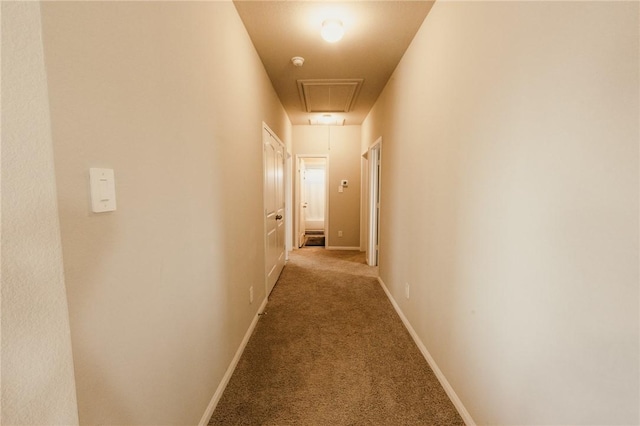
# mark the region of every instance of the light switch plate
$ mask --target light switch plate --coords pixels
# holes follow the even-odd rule
[[[89,168],[90,179],[91,197],[92,211],[98,213],[112,211],[116,210],[116,201],[115,188],[114,169]]]

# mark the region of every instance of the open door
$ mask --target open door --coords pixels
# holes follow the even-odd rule
[[[306,178],[306,167],[304,158],[299,158],[298,168],[299,172],[298,186],[299,190],[298,207],[298,224],[297,247],[299,248],[303,246],[305,241],[306,223],[306,216],[305,212],[307,207],[305,190],[306,186],[305,182]]]
[[[379,242],[380,199],[381,144],[381,139],[378,139],[370,148],[368,153],[369,177],[369,192],[368,196],[369,202],[368,208],[369,218],[368,240],[367,251],[367,263],[371,266],[378,266]]]

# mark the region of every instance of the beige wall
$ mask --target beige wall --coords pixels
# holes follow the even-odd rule
[[[84,424],[196,424],[200,420],[265,296],[264,281],[261,124],[263,120],[289,145],[290,125],[232,2],[45,2],[43,7],[43,32],[49,88],[64,263],[67,282],[80,421]],[[96,215],[89,210],[88,168],[94,167],[114,168],[118,210]],[[249,286],[255,289],[255,301],[249,305]]]
[[[2,31],[2,147],[1,177],[2,207],[1,228],[2,266],[1,347],[1,396],[0,423],[4,425],[63,425],[78,424],[78,419],[68,312],[62,259],[47,89],[41,34],[40,5],[36,2],[1,2]]]
[[[295,155],[328,155],[329,161],[329,199],[328,246],[356,248],[360,247],[360,148],[361,126],[323,126],[297,125],[292,127],[292,152],[295,160]],[[341,179],[347,179],[350,185],[341,193],[337,192]],[[338,236],[339,230],[343,230],[343,237]]]
[[[383,136],[382,214],[380,276],[476,424],[638,424],[639,377],[638,208],[638,94],[638,3],[584,2],[437,2],[362,128],[365,146]],[[409,301],[403,294],[407,281],[411,287]]]

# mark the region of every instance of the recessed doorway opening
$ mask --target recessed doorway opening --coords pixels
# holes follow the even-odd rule
[[[325,247],[327,242],[326,232],[328,228],[327,175],[327,158],[319,156],[298,156],[297,162],[298,168],[297,191],[298,199],[297,242],[297,248],[313,246],[318,247]]]

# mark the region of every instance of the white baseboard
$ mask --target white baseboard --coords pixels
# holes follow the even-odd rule
[[[256,314],[243,339],[223,377],[198,425],[201,426],[206,426],[208,423],[236,367],[247,344],[256,326],[260,316]],[[263,312],[269,299],[266,296],[257,313]]]
[[[379,282],[400,318],[433,371],[465,423],[468,426],[476,426],[476,424],[453,389],[446,378],[409,322],[403,313],[381,278],[377,277]]]
[[[345,250],[356,251],[360,251],[360,247],[352,247],[334,246],[326,246],[325,248],[328,250]]]

